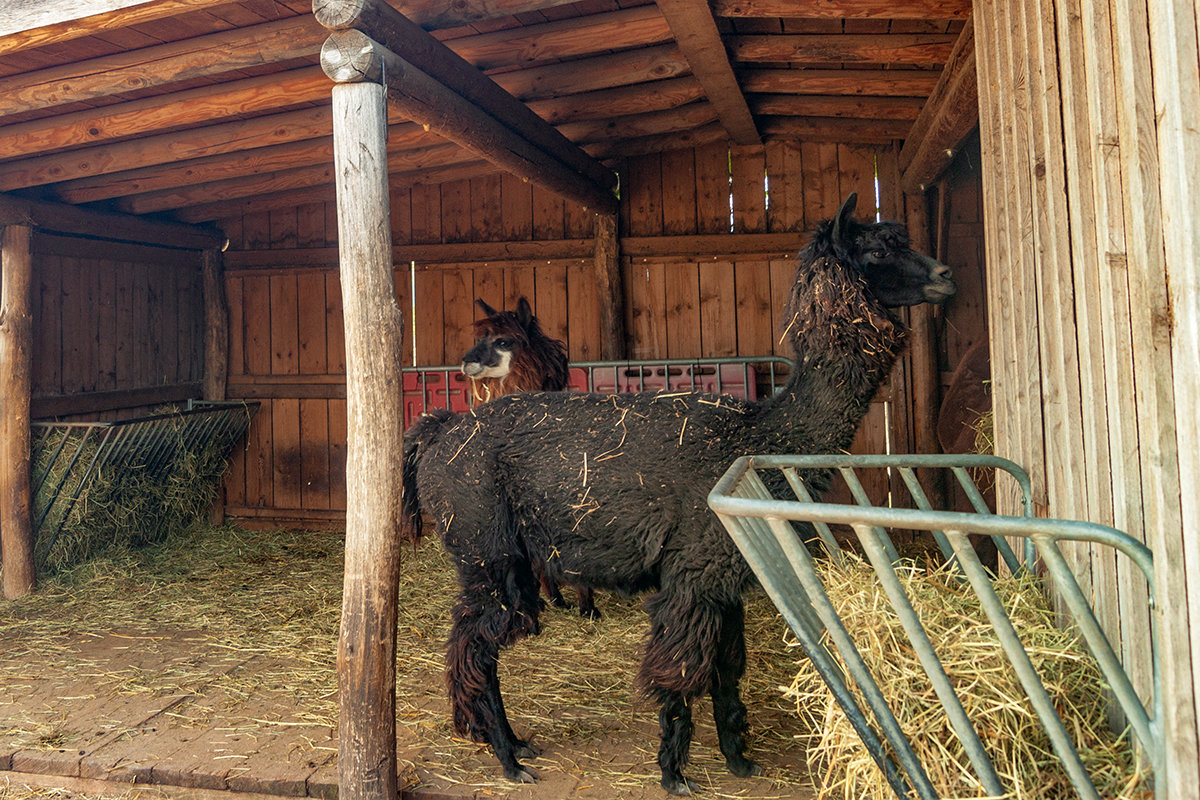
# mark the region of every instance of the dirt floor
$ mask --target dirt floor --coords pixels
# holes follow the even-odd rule
[[[163,546],[111,553],[44,583],[36,596],[0,607],[0,797],[168,797],[207,800],[234,792],[270,796],[336,797],[336,696],[334,654],[340,599],[341,539],[337,533],[255,532],[223,528],[194,532]],[[398,764],[406,798],[660,799],[667,796],[658,785],[656,710],[631,687],[646,621],[638,599],[598,595],[604,619],[593,623],[561,609],[546,611],[543,636],[520,643],[502,656],[502,683],[513,726],[543,750],[527,763],[542,779],[532,787],[505,783],[490,751],[452,734],[442,680],[441,648],[454,591],[452,574],[437,543],[427,542],[416,553],[406,552],[400,606],[398,676]],[[797,653],[784,644],[784,627],[764,597],[748,605],[749,668],[744,688],[750,723],[749,753],[767,769],[761,778],[739,779],[724,771],[707,702],[701,705],[688,775],[704,787],[703,796],[795,800],[814,796],[805,768],[800,723],[779,687],[788,683]]]

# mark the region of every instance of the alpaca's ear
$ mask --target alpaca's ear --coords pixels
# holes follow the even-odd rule
[[[848,229],[848,225],[856,208],[857,200],[857,192],[851,192],[845,199],[835,218],[832,237],[834,242],[841,242],[844,237],[844,231]]]
[[[531,307],[526,297],[521,296],[518,300],[516,312],[518,320],[522,327],[528,327],[533,316]]]
[[[487,317],[493,317],[499,313],[482,299],[477,297],[476,304]]]

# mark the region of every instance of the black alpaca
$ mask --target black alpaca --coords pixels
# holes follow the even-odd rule
[[[486,317],[474,322],[475,344],[461,359],[461,371],[472,380],[472,393],[476,402],[487,402],[509,394],[539,390],[558,391],[568,389],[569,363],[565,343],[545,335],[527,299],[521,296],[514,311],[498,311],[480,298],[475,302]],[[560,583],[570,583],[569,576],[554,574],[555,563],[545,564],[539,561],[534,564],[535,573],[544,594],[553,605],[564,608],[568,605],[561,592]],[[576,586],[579,615],[598,620],[601,614],[595,604],[594,591],[588,587]]]
[[[739,777],[762,773],[744,754],[745,710],[737,687],[745,668],[742,594],[753,584],[753,574],[705,502],[708,492],[734,459],[745,454],[836,453],[848,448],[871,399],[901,351],[905,330],[892,308],[946,300],[956,291],[948,267],[909,249],[906,229],[894,223],[862,224],[851,219],[857,197],[851,193],[834,219],[822,223],[801,253],[786,313],[795,364],[787,389],[770,399],[752,403],[704,393],[603,395],[541,392],[504,397],[461,417],[446,413],[424,417],[407,436],[404,456],[405,514],[409,535],[420,536],[420,508],[429,512],[457,566],[461,590],[454,612],[445,668],[456,730],[491,746],[510,780],[532,782],[536,777],[517,760],[537,751],[513,732],[505,713],[497,675],[498,651],[539,630],[537,586],[530,563],[535,559],[559,560],[562,570],[589,586],[650,594],[644,605],[652,621],[639,676],[640,686],[659,703],[661,785],[673,794],[687,794],[699,787],[683,776],[692,734],[691,703],[705,693],[711,694],[719,743],[729,769]]]

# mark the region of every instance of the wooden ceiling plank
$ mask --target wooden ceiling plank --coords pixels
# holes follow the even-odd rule
[[[65,202],[80,203],[94,202],[127,195],[176,188],[281,170],[327,163],[332,160],[332,140],[328,134],[319,138],[265,147],[260,147],[219,155],[116,172],[111,174],[60,183],[46,188],[54,197]],[[445,142],[442,138],[412,123],[406,122],[388,127],[388,149],[390,154],[430,147]]]
[[[470,106],[470,115],[488,130],[499,124],[498,135],[503,136],[509,131],[549,157],[550,161],[576,175],[570,182],[582,184],[585,192],[591,184],[598,187],[611,198],[609,190],[615,186],[615,175],[590,157],[554,128],[461,57],[380,0],[314,0],[314,15],[327,27],[335,29],[356,25],[365,36],[388,44],[378,49],[380,54],[395,62],[393,78],[410,83],[403,91],[413,100],[412,91],[424,92],[427,98],[435,96],[455,107]],[[444,136],[467,146],[462,137],[476,136],[479,132],[461,128],[456,127],[441,132]],[[433,117],[420,122],[433,124],[448,111],[427,105],[424,110]],[[389,79],[389,95],[396,95],[402,89]],[[500,163],[503,167],[520,174],[511,164]],[[404,60],[394,54],[398,51],[405,54]],[[421,109],[414,107],[407,111],[420,113]],[[506,150],[501,156],[512,157]],[[392,106],[397,98],[391,96]]]
[[[715,120],[714,114],[714,121],[696,128],[659,134],[653,134],[630,139],[617,139],[585,145],[585,149],[598,159],[617,159],[689,148],[728,141],[728,135],[723,126]]]
[[[802,64],[853,63],[927,65],[941,66],[948,58],[956,39],[956,35],[940,34],[831,34],[791,34],[774,36],[754,35],[734,36],[731,43],[734,60],[738,62],[772,62]]]
[[[967,137],[979,123],[979,102],[974,40],[974,26],[969,20],[960,34],[939,81],[906,137],[899,156],[902,189],[908,193],[922,193],[948,165]]]
[[[553,64],[490,75],[493,81],[512,96],[524,101],[557,97],[657,80],[663,80],[687,75],[691,69],[686,60],[674,45],[660,45]]]
[[[450,28],[526,13],[542,11],[574,3],[579,0],[457,0],[450,2],[443,0],[400,0],[392,4],[405,16],[427,30]]]
[[[207,123],[242,114],[252,114],[314,102],[329,102],[330,82],[318,66],[289,72],[206,86],[174,93],[0,127],[0,159],[9,159],[36,153],[48,154],[55,151],[97,144],[108,140],[149,134],[162,129]]]
[[[746,69],[741,74],[742,90],[747,93],[773,94],[927,97],[937,84],[939,73],[928,70],[861,70],[777,69]]]
[[[40,0],[17,0],[5,3],[5,13],[0,18],[0,56],[26,49],[62,43],[118,27],[126,27],[196,10],[203,10],[229,2],[229,0],[75,0],[69,3],[57,3]]]
[[[760,122],[760,128],[768,139],[803,141],[817,141],[855,143],[884,143],[902,139],[910,126],[908,122],[900,120],[782,117],[765,117]]]
[[[761,138],[731,65],[707,0],[657,0],[658,7],[667,21],[679,47],[695,75],[703,86],[709,101],[734,142],[743,145],[761,144]]]
[[[693,76],[658,81],[529,102],[529,108],[552,125],[576,121],[592,120],[665,110],[680,107],[704,98],[704,90],[699,81]]]
[[[310,17],[295,17],[258,25],[63,65],[0,79],[0,117],[130,92],[180,81],[228,73],[239,69],[317,55],[326,32]]]
[[[330,160],[307,166],[187,186],[180,186],[165,190],[132,195],[121,199],[114,204],[117,208],[128,213],[141,214],[160,212],[211,202],[215,199],[229,200],[301,189],[334,181],[334,163]],[[388,156],[388,171],[399,174],[477,161],[475,155],[454,144],[441,144],[417,150],[408,150]]]
[[[925,104],[924,98],[914,97],[877,97],[790,95],[750,95],[750,102],[755,114],[761,116],[792,116],[858,118],[904,120],[911,121],[916,120]]]
[[[628,49],[662,44],[672,39],[672,32],[663,16],[653,4],[528,26],[515,30],[506,30],[448,40],[445,44],[467,61],[481,69],[529,65],[539,62],[588,56],[616,49]]]
[[[334,200],[334,184],[330,183],[295,191],[286,191],[232,200],[221,200],[180,209],[173,214],[175,218],[188,223],[199,223],[280,208],[288,208],[307,203]],[[393,187],[435,184],[478,177],[495,173],[501,170],[490,162],[480,160],[459,164],[432,167],[405,173],[389,174],[389,182]]]
[[[971,10],[971,0],[829,0],[800,4],[792,0],[712,0],[713,13],[720,17],[745,18],[829,18],[840,19],[866,18],[889,19],[965,19]]]
[[[264,146],[330,135],[332,114],[327,106],[187,130],[7,163],[0,170],[0,186],[5,190],[41,185],[142,167],[244,150],[250,145]]]
[[[571,123],[560,126],[561,130],[576,142],[587,143],[622,140],[632,138],[681,132],[700,127],[719,119],[715,110],[708,102],[698,102],[676,109],[600,120]]]

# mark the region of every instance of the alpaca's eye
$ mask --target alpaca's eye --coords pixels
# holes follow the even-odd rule
[[[876,259],[880,259],[881,260],[886,258],[888,254],[886,250],[875,250],[871,252],[871,256]]]
[[[504,349],[506,350],[511,349],[512,345],[512,341],[508,339],[502,338],[495,341],[494,346],[500,349]]]

